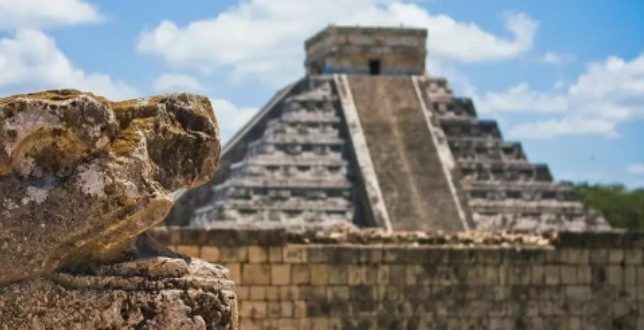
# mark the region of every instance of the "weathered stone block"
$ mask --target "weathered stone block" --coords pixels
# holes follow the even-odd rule
[[[310,272],[309,265],[302,265],[296,264],[292,266],[291,271],[291,283],[297,285],[302,285],[309,284],[311,276]]]
[[[308,247],[307,251],[308,261],[310,263],[325,263],[329,262],[331,249],[323,245],[313,245]]]
[[[417,265],[409,265],[406,267],[405,280],[406,285],[411,286],[416,285],[418,282],[418,278],[422,275],[423,269],[421,266]]]
[[[581,285],[588,285],[592,283],[592,275],[591,268],[588,266],[579,266],[576,271],[577,273],[577,283]]]
[[[637,285],[640,287],[644,287],[644,266],[638,266],[637,269]]]
[[[382,262],[383,258],[383,252],[381,248],[376,246],[377,247],[372,247],[368,250],[369,254],[369,262],[378,264]]]
[[[278,319],[278,318],[282,317],[283,307],[282,309],[283,303],[267,303],[267,317],[270,318]]]
[[[483,270],[482,276],[480,280],[481,281],[480,283],[484,285],[497,285],[499,281],[499,268],[494,266],[485,266],[484,265]]]
[[[293,317],[296,318],[303,318],[307,317],[307,306],[305,301],[301,300],[297,300],[293,302]]]
[[[377,268],[377,283],[380,284],[389,284],[390,282],[390,266],[380,264]]]
[[[348,282],[348,266],[344,265],[331,265],[333,266],[329,266],[329,284],[334,285],[346,285]]]
[[[240,301],[243,300],[248,300],[250,296],[250,287],[248,286],[242,286],[238,285],[237,287],[236,285],[236,290],[237,296]]]
[[[267,287],[266,288],[266,299],[270,301],[280,300],[279,299],[279,287],[277,286],[272,285]]]
[[[328,251],[329,255],[330,255],[329,260],[330,263],[339,264],[354,264],[358,263],[358,259],[360,248],[352,246],[343,245],[334,247]]]
[[[283,261],[283,254],[282,247],[278,247],[270,246],[268,251],[269,255],[269,261],[272,263],[279,263]]]
[[[305,263],[308,261],[307,256],[307,251],[306,246],[298,245],[290,245],[283,248],[283,261],[287,263]]]
[[[250,293],[249,291],[250,296],[250,300],[257,301],[266,300],[266,286],[262,286],[254,285],[250,287]]]
[[[327,285],[329,281],[329,269],[328,265],[319,265],[315,264],[310,266],[310,283],[313,285],[321,285],[319,286]]]
[[[348,268],[348,284],[351,285],[360,285],[365,283],[366,279],[366,268],[362,266],[358,265],[349,265]]]
[[[267,317],[267,303],[263,301],[241,301],[239,309],[239,316],[243,318],[259,319]]]
[[[401,264],[393,264],[389,266],[390,270],[390,284],[397,285],[402,287],[406,285],[406,266]]]
[[[406,248],[400,247],[401,248],[393,247],[385,250],[383,250],[383,254],[382,258],[383,262],[388,263],[404,263],[406,256]]]
[[[242,283],[246,285],[267,285],[271,283],[271,266],[264,264],[243,264],[242,269]]]
[[[327,300],[331,301],[342,300],[348,300],[350,299],[349,288],[348,286],[329,286],[326,288],[326,292]]]
[[[287,318],[283,318],[279,320],[279,329],[290,330],[298,330],[302,329],[300,326],[300,320],[298,319]]]
[[[244,262],[248,261],[248,248],[242,246],[238,247],[220,246],[219,248],[220,252],[220,262]]]
[[[589,263],[590,261],[590,254],[588,250],[578,249],[568,249],[566,250],[567,254],[567,258],[566,259],[567,263],[572,264],[577,264],[584,265]]]
[[[573,330],[580,330],[584,329],[582,326],[581,318],[577,317],[570,317],[568,321],[568,329]]]
[[[301,298],[300,291],[299,287],[295,286],[281,286],[280,288],[279,286],[280,294],[280,300],[286,300],[291,301],[296,300]]]
[[[365,270],[365,275],[364,284],[367,285],[373,285],[377,284],[378,278],[377,279],[378,273],[378,265],[368,264],[364,266]]]
[[[317,317],[313,318],[309,318],[310,326],[309,330],[325,330],[329,329],[329,322],[327,318],[323,317]]]
[[[272,282],[271,281],[272,285],[287,285],[291,283],[291,264],[275,264],[270,266],[270,270]]]
[[[545,270],[543,266],[538,265],[532,267],[532,284],[536,284],[536,285],[545,283]]]
[[[573,266],[561,266],[561,282],[562,284],[566,284],[568,285],[577,283],[578,278],[577,271],[577,267]]]
[[[297,286],[300,290],[300,296],[302,299],[309,300],[324,300],[326,296],[326,292],[325,287],[319,286],[304,285],[302,286]]]
[[[565,289],[565,295],[566,299],[581,301],[587,301],[592,298],[591,297],[592,293],[590,287],[586,286],[566,286]]]
[[[607,263],[608,261],[608,250],[604,249],[592,249],[590,252],[590,263],[593,264],[603,265]]]
[[[280,306],[281,316],[282,317],[288,318],[293,317],[293,303],[288,301],[284,301],[286,302],[282,302],[278,305],[279,304],[274,304]]]
[[[609,250],[608,251],[608,257],[609,263],[616,264],[621,264],[624,260],[624,251],[620,249],[611,249]]]
[[[637,285],[637,269],[635,266],[627,265],[624,269],[624,283],[625,287],[633,287]]]
[[[249,247],[248,248],[248,259],[250,263],[262,263],[268,261],[268,252],[266,248],[258,246],[251,246]]]
[[[643,258],[644,254],[644,252],[640,249],[630,249],[629,251],[624,254],[624,260],[626,264],[631,265],[642,265],[644,262]]]
[[[178,245],[176,249],[177,252],[193,257],[198,258],[200,257],[200,246],[196,245]]]
[[[209,262],[219,262],[220,260],[220,255],[219,250],[217,247],[213,246],[203,246],[202,245],[200,254],[201,258]]]
[[[608,283],[612,285],[622,286],[624,283],[624,268],[621,266],[616,266],[612,265],[608,267],[607,268],[607,275]]]
[[[504,254],[502,250],[498,249],[491,248],[489,249],[482,249],[478,251],[473,255],[477,263],[496,265],[500,264],[503,259]]]
[[[561,283],[561,270],[560,266],[546,265],[545,267],[544,265],[544,270],[545,284],[552,285],[557,285]]]

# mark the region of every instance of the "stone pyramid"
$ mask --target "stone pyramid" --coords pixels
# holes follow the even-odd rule
[[[330,26],[307,41],[306,76],[278,92],[268,104],[228,142],[222,153],[221,170],[209,184],[182,194],[168,219],[169,224],[197,226],[273,226],[320,227],[342,223],[393,230],[510,230],[533,231],[556,230],[605,230],[610,228],[600,214],[586,210],[576,197],[573,188],[555,183],[547,165],[529,163],[520,143],[504,141],[496,121],[478,119],[472,100],[454,96],[446,79],[425,74],[426,31],[418,29],[347,27]]]

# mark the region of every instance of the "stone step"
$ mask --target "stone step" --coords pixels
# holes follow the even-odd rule
[[[544,164],[536,164],[530,163],[524,160],[519,161],[491,160],[484,161],[468,159],[460,159],[458,162],[462,177],[468,180],[484,181],[489,180],[512,181],[552,181],[553,179],[548,166]]]
[[[265,144],[280,145],[319,145],[319,146],[334,145],[339,146],[345,144],[345,140],[337,136],[330,136],[326,135],[320,136],[308,135],[304,136],[296,135],[279,134],[273,136],[265,137],[249,143],[249,149],[257,145]]]
[[[251,223],[255,224],[263,222],[269,222],[276,225],[285,226],[296,224],[305,225],[309,223],[318,223],[334,221],[350,221],[353,215],[353,211],[341,210],[261,210],[225,208],[215,208],[211,210],[197,214],[191,220],[193,226],[199,226],[209,224],[214,224],[224,221],[234,221],[236,225],[241,225],[245,223]]]
[[[500,130],[496,121],[492,120],[474,120],[467,118],[447,118],[440,121],[440,126],[447,136],[448,140],[455,137],[460,138],[464,137],[477,138],[482,138],[503,139]]]
[[[504,200],[508,199],[515,200],[564,200],[569,201],[576,200],[577,196],[573,188],[556,184],[552,182],[528,181],[473,181],[461,180],[463,192],[471,199],[492,200]]]
[[[448,140],[450,148],[455,158],[467,158],[472,159],[483,158],[502,160],[527,161],[527,159],[521,144],[517,142],[507,142],[500,139],[487,139],[479,138],[457,137],[452,137]]]
[[[443,120],[452,118],[475,119],[477,115],[473,102],[470,98],[452,97],[454,98],[441,98],[432,100],[431,105],[432,110],[438,115],[439,119]]]
[[[308,178],[264,178],[242,177],[237,178],[233,177],[221,184],[213,186],[213,190],[215,191],[232,188],[253,188],[268,189],[272,188],[301,189],[351,189],[351,183],[343,176],[339,176],[335,178],[331,178],[327,177],[318,179]]]
[[[342,159],[339,154],[331,154],[322,156],[308,155],[297,156],[262,154],[246,158],[241,161],[231,164],[231,169],[234,169],[246,166],[341,166],[345,165],[346,161]]]
[[[603,226],[599,223],[599,227],[593,221],[589,221],[589,215],[584,213],[578,214],[572,214],[557,212],[558,213],[527,212],[522,214],[516,213],[507,213],[486,214],[474,213],[472,216],[478,230],[510,230],[535,232],[552,230],[561,231],[585,231],[591,229],[596,230]]]
[[[352,203],[343,198],[328,199],[322,200],[291,199],[284,201],[277,201],[270,199],[262,199],[249,201],[247,200],[230,200],[219,202],[213,205],[217,208],[226,209],[241,209],[264,210],[298,210],[303,211],[307,210],[320,211],[338,211],[351,212],[353,209]]]
[[[533,201],[509,199],[501,200],[470,199],[468,202],[469,207],[471,208],[472,212],[483,213],[503,213],[532,212],[542,212],[546,213],[553,212],[560,212],[574,214],[583,214],[584,210],[583,204],[577,201],[549,200],[533,200]]]
[[[314,164],[310,165],[303,165],[299,164],[297,165],[242,165],[235,167],[231,166],[231,172],[233,176],[247,176],[257,178],[271,179],[276,178],[313,178],[318,177],[322,178],[326,177],[330,178],[344,176],[341,166],[331,165],[333,166],[326,166]]]

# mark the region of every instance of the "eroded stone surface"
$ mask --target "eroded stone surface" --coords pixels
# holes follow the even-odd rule
[[[218,126],[207,98],[188,94],[163,95],[147,99],[113,102],[93,95],[72,90],[62,90],[0,98],[0,265],[0,284],[48,273],[63,266],[79,265],[95,259],[110,260],[141,233],[161,221],[173,204],[173,192],[179,189],[192,187],[205,182],[213,175],[218,165],[220,148]],[[26,293],[39,288],[61,297],[76,294],[53,280],[46,282],[24,282],[19,285]],[[177,299],[182,293],[170,293],[157,299]]]
[[[0,329],[236,329],[237,305],[233,285],[228,279],[228,270],[196,259],[189,260],[161,257],[152,257],[96,267],[97,273],[90,271],[84,275],[72,274],[64,272],[51,274],[44,278],[31,279],[0,287]]]

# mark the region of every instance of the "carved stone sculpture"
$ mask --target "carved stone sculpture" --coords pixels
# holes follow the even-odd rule
[[[187,94],[164,95],[146,99],[112,102],[94,95],[73,90],[60,90],[0,98],[0,264],[0,328],[6,324],[11,328],[89,327],[226,328],[234,324],[234,291],[225,269],[176,254],[157,245],[141,234],[162,221],[172,206],[175,191],[205,183],[218,168],[220,148],[218,126],[208,98]]]

